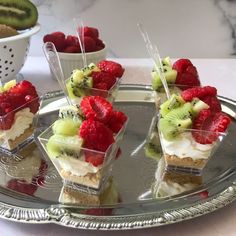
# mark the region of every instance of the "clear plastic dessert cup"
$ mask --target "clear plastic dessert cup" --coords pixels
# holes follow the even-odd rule
[[[9,151],[13,153],[22,147],[31,140],[32,140],[34,131],[35,130],[38,116],[38,112],[42,101],[42,96],[37,96],[39,97],[34,98],[30,101],[19,107],[5,114],[0,116],[0,147],[2,151]]]
[[[201,130],[193,129],[183,129],[180,134],[179,134],[174,138],[172,140],[168,140],[164,138],[163,134],[159,131],[160,138],[162,149],[166,164],[168,169],[176,169],[188,172],[196,173],[197,174],[201,172],[208,162],[227,134],[228,133],[213,132]],[[194,137],[198,137],[201,136],[202,143],[197,142]],[[208,139],[212,141],[212,143],[208,143]]]
[[[111,174],[113,163],[116,158],[121,140],[125,131],[127,120],[126,122],[118,133],[114,136],[115,142],[109,146],[106,152],[102,152],[94,150],[76,146],[68,145],[66,149],[61,147],[65,146],[62,142],[58,141],[55,145],[58,147],[56,154],[49,150],[48,145],[49,138],[53,135],[52,126],[51,126],[38,136],[39,143],[43,148],[47,155],[54,165],[63,180],[64,184],[71,185],[82,191],[87,192],[93,194],[97,194],[101,192]],[[90,163],[85,161],[85,157],[100,159],[102,158],[103,160],[102,164],[95,166]]]
[[[99,96],[104,98],[110,102],[113,103],[117,95],[118,90],[122,79],[118,78],[117,77],[116,82],[109,90],[104,90],[95,88],[91,88],[87,87],[80,88],[80,94],[76,96],[73,92],[73,95],[68,89],[69,97],[73,104],[77,104],[79,105],[82,98],[82,97],[87,96]],[[67,85],[70,78],[66,80],[66,83]]]

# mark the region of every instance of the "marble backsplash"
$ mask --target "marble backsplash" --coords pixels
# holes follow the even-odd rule
[[[86,26],[87,25],[99,28],[101,37],[108,45],[110,57],[125,58],[135,58],[148,57],[145,47],[137,27],[137,22],[141,22],[147,30],[153,42],[158,45],[161,55],[168,55],[174,58],[182,57],[199,58],[223,58],[236,57],[236,0],[140,0],[38,0],[31,0],[37,5],[39,12],[39,22],[41,25],[41,31],[33,37],[29,55],[43,55],[42,50],[42,39],[45,34],[55,31],[62,31],[68,34],[74,34],[73,23],[73,17],[81,16]]]

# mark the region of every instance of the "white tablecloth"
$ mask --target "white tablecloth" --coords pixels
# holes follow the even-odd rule
[[[89,231],[69,228],[53,224],[26,224],[13,222],[1,219],[0,222],[1,235],[13,236],[42,235],[55,235],[59,236],[70,235],[81,235],[94,236],[92,235],[114,236],[123,235],[121,236],[136,234],[136,236],[147,235],[184,236],[197,236],[201,235],[214,236],[231,236],[236,235],[236,202],[235,202],[227,206],[210,214],[179,223],[154,228],[137,230],[121,231]],[[197,68],[203,85],[211,85],[218,88],[218,94],[236,100],[236,94],[235,90],[236,86],[236,59],[193,59],[192,62]],[[26,80],[30,80],[43,92],[57,90],[59,87],[56,81],[51,78],[49,69],[46,61],[44,58],[36,57],[29,57],[21,72]],[[147,59],[117,59],[126,69],[123,83],[150,83],[150,74],[151,62]]]

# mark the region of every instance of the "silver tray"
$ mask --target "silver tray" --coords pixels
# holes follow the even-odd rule
[[[149,86],[123,85],[120,89],[115,104],[117,108],[125,112],[129,117],[129,123],[121,145],[122,154],[115,164],[112,174],[119,197],[119,201],[115,204],[104,204],[99,207],[94,205],[62,204],[58,202],[61,189],[63,185],[60,177],[50,161],[40,148],[36,146],[36,154],[41,160],[41,167],[36,170],[32,165],[26,166],[20,164],[24,159],[28,160],[30,154],[21,150],[14,155],[2,152],[0,156],[0,217],[14,221],[29,223],[54,223],[70,227],[85,229],[116,230],[121,229],[135,229],[160,226],[189,219],[212,212],[234,201],[236,197],[236,147],[236,102],[226,98],[218,96],[222,103],[223,110],[231,116],[232,122],[226,139],[211,159],[203,172],[203,181],[202,185],[190,191],[164,199],[157,199],[150,194],[150,189],[153,183],[158,162],[145,156],[143,148],[155,109],[152,92]],[[40,132],[51,124],[56,119],[58,108],[66,102],[60,90],[47,94],[40,114],[37,132]],[[26,183],[26,176],[35,176]],[[208,190],[208,195],[204,197],[200,194]]]

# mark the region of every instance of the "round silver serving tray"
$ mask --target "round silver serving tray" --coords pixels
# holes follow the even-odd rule
[[[121,229],[134,229],[164,225],[189,219],[209,213],[225,206],[236,199],[236,148],[236,102],[226,98],[218,96],[222,103],[223,111],[229,114],[233,120],[229,128],[228,135],[208,163],[202,174],[202,183],[198,187],[179,194],[163,198],[158,198],[153,195],[151,189],[156,180],[155,175],[159,161],[145,156],[144,149],[148,132],[152,119],[155,114],[155,108],[152,91],[149,86],[127,85],[122,85],[119,90],[115,105],[117,109],[125,112],[129,117],[129,122],[121,146],[121,154],[114,166],[112,174],[112,182],[116,196],[116,200],[101,203],[100,205],[84,203],[79,204],[71,203],[64,204],[59,201],[63,187],[62,180],[49,159],[34,140],[15,154],[1,152],[0,157],[0,217],[14,221],[29,223],[54,223],[70,227],[85,229],[116,230]],[[66,103],[62,91],[47,93],[39,116],[37,133],[46,128],[57,118],[58,108]],[[84,199],[90,199],[89,195]]]

